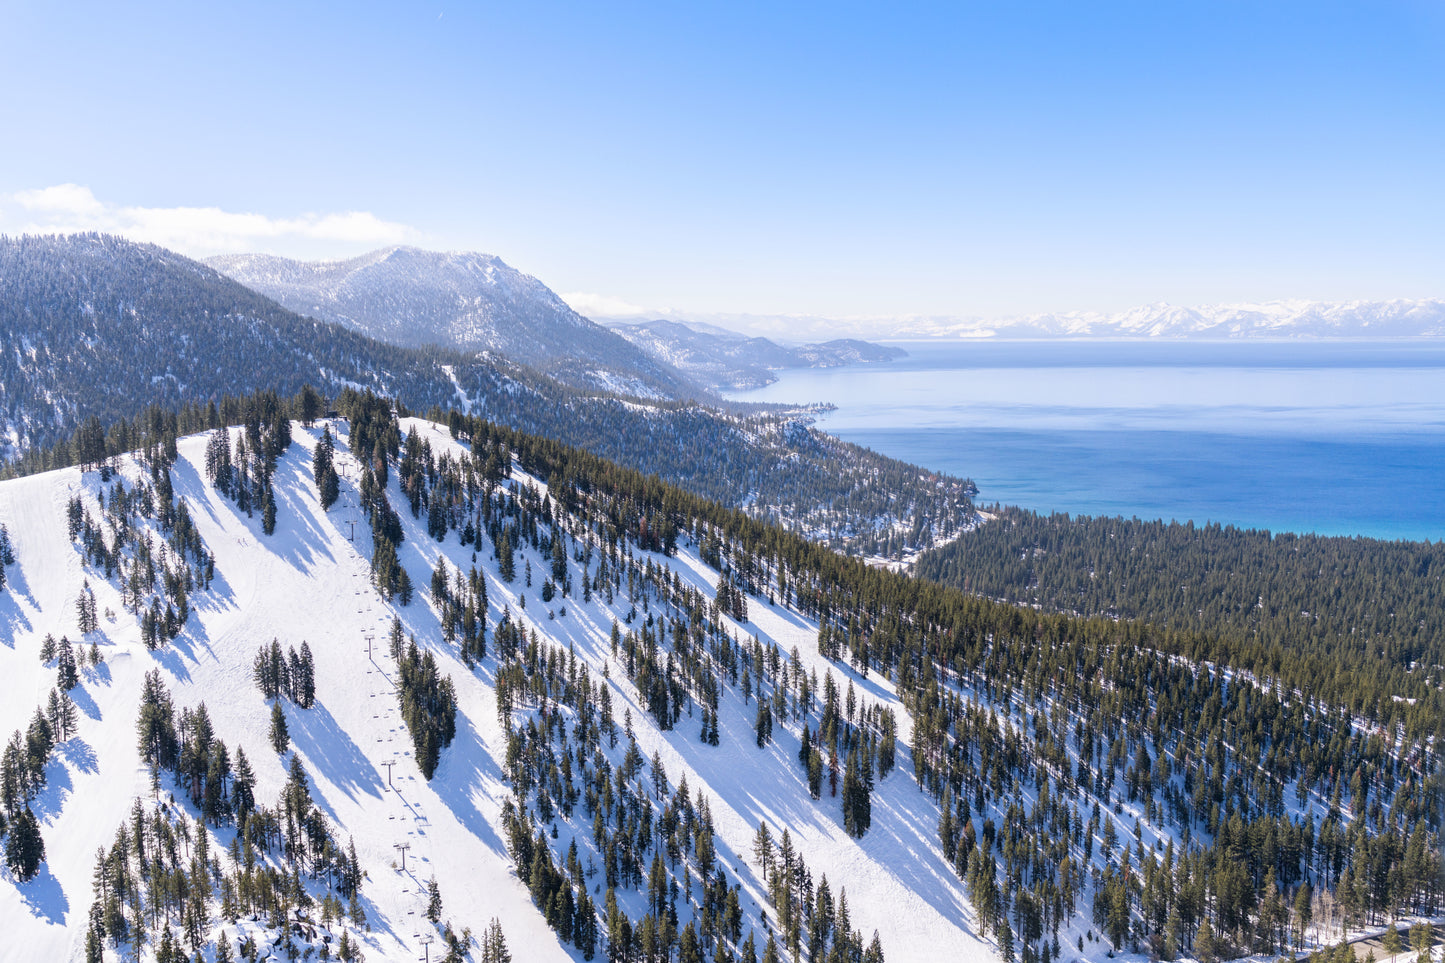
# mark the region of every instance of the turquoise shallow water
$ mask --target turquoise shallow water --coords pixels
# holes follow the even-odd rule
[[[1389,343],[1356,344],[904,343],[909,357],[887,365],[784,372],[777,384],[733,397],[757,401],[831,402],[839,408],[820,420],[827,431],[895,457],[976,480],[980,504],[999,502],[1045,511],[1184,519],[1293,531],[1431,540],[1445,539],[1445,345]]]

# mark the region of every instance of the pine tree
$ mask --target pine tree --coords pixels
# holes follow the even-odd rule
[[[314,658],[308,643],[303,639],[298,659],[299,677],[295,683],[297,696],[297,703],[300,708],[309,709],[313,707],[315,702],[315,673]]]
[[[68,692],[76,687],[79,681],[77,667],[72,648],[67,638],[62,636],[57,649],[57,685],[62,689]]]
[[[289,745],[289,734],[284,712],[279,700],[272,704],[271,722],[269,732],[269,737],[272,748],[278,754],[284,752]]]
[[[274,534],[276,527],[276,519],[277,509],[272,485],[269,479],[265,481],[262,496],[262,533],[269,536]]]
[[[847,762],[843,781],[842,800],[845,831],[856,838],[860,838],[866,834],[871,825],[871,794],[866,782],[859,774],[858,751],[854,750],[848,754]]]
[[[443,911],[443,905],[438,883],[434,874],[427,884],[428,902],[425,915],[428,920],[434,924],[439,924]]]
[[[765,884],[773,874],[774,858],[774,845],[768,825],[765,821],[760,820],[755,836],[753,846],[753,854]]]
[[[480,941],[480,963],[512,963],[512,958],[499,920],[494,916],[490,921],[487,928]]]
[[[324,400],[317,390],[308,383],[302,387],[295,400],[294,407],[297,417],[307,428],[311,427],[324,410]],[[322,430],[329,434],[329,425]]]
[[[38,874],[40,865],[45,861],[45,849],[38,821],[27,804],[21,811],[12,817],[5,843],[5,856],[7,865],[20,882],[27,882]]]
[[[1207,920],[1203,920],[1195,937],[1193,951],[1195,958],[1202,963],[1213,963],[1216,959],[1216,945],[1211,926]]]
[[[499,573],[501,578],[509,583],[515,579],[515,565],[514,552],[510,531],[504,531],[501,537],[497,542],[497,551],[499,559]]]
[[[758,748],[764,748],[771,739],[773,724],[771,706],[770,702],[760,696],[755,721],[755,740]]]
[[[76,601],[78,626],[81,633],[85,634],[95,631],[98,627],[98,620],[96,612],[96,603],[94,593],[87,578],[84,582],[82,590]]]
[[[1161,959],[1167,962],[1177,959],[1179,952],[1179,934],[1182,924],[1177,906],[1171,907],[1166,923],[1160,955]]]
[[[689,922],[684,928],[679,938],[677,963],[705,963],[701,946],[698,940],[693,922]]]
[[[319,498],[323,510],[328,510],[339,496],[339,479],[334,466],[334,443],[328,426],[324,426],[322,434],[313,452],[313,477],[317,486]]]
[[[93,926],[87,929],[85,951],[85,963],[104,963],[104,934]],[[229,953],[227,953],[224,963],[231,963]],[[223,963],[220,952],[217,956],[217,963]]]

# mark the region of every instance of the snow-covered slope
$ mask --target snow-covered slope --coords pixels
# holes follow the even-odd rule
[[[0,914],[10,931],[0,958],[82,960],[97,847],[107,847],[137,798],[152,806],[151,777],[137,749],[136,720],[144,676],[157,669],[179,710],[205,703],[217,737],[246,752],[257,777],[255,798],[270,803],[285,786],[291,749],[279,755],[268,746],[271,707],[251,680],[256,649],[276,638],[284,647],[307,643],[315,656],[315,707],[284,706],[292,745],[310,780],[311,794],[341,840],[352,837],[365,878],[361,900],[370,923],[362,946],[371,961],[441,956],[422,942],[437,932],[424,918],[427,880],[436,877],[448,919],[479,934],[492,917],[500,919],[516,961],[581,959],[580,951],[558,941],[512,868],[502,817],[508,735],[498,715],[494,656],[470,670],[443,639],[437,608],[423,587],[442,556],[454,572],[476,565],[485,580],[491,628],[504,613],[543,643],[568,649],[610,696],[617,720],[629,713],[641,753],[662,759],[672,786],[685,781],[709,800],[725,875],[742,890],[743,934],[755,929],[761,956],[764,914],[776,918],[750,850],[759,819],[788,831],[816,880],[824,875],[847,894],[853,925],[867,940],[876,929],[890,960],[991,957],[992,949],[974,936],[961,882],[943,859],[937,838],[938,806],[910,779],[907,718],[886,682],[863,678],[817,655],[816,624],[781,606],[750,599],[751,622],[725,621],[730,633],[799,654],[805,669],[857,687],[862,705],[893,708],[902,721],[899,765],[873,792],[873,832],[858,840],[844,832],[836,799],[813,800],[796,762],[800,724],[780,725],[766,750],[754,746],[752,708],[730,696],[721,702],[719,747],[698,741],[697,720],[684,718],[672,732],[659,729],[609,644],[612,627],[637,608],[624,596],[562,599],[544,606],[522,577],[504,582],[494,560],[459,544],[455,533],[439,544],[409,512],[395,472],[389,485],[405,534],[398,556],[419,590],[408,606],[383,601],[369,580],[370,531],[357,503],[358,466],[347,450],[345,422],[337,422],[340,501],[323,512],[312,480],[310,452],[321,430],[295,428],[297,443],[280,456],[274,479],[278,529],[265,536],[261,511],[249,517],[205,480],[206,435],[182,439],[171,479],[216,567],[210,588],[191,591],[191,616],[174,640],[153,650],[143,645],[140,621],[124,607],[120,585],[86,562],[67,529],[67,506],[74,497],[99,516],[97,496],[114,491],[94,472],[67,469],[0,483],[0,521],[7,523],[17,558],[0,599],[1,733],[24,728],[56,682],[56,665],[38,657],[46,634],[78,640],[77,600],[87,579],[94,592],[100,627],[83,638],[103,656],[71,694],[80,711],[76,735],[58,745],[46,769],[47,784],[35,801],[48,859],[28,883],[0,876]],[[459,706],[456,736],[430,782],[419,773],[396,697],[397,665],[386,652],[386,632],[396,617],[454,682]],[[670,568],[682,585],[711,596],[717,575],[686,542],[673,557],[634,550],[636,562]],[[404,420],[437,455],[464,451],[442,427]],[[233,940],[243,930],[266,942],[265,916],[207,932]],[[590,821],[559,819],[561,852],[572,832],[587,855]],[[212,826],[212,850],[227,873],[232,826]],[[120,475],[133,492],[150,474],[128,457]],[[550,563],[525,545],[515,563],[541,574]],[[163,775],[161,800],[173,792],[181,810],[196,815],[177,787]],[[629,893],[622,907],[636,917],[645,911],[641,893]],[[603,885],[593,878],[593,898],[601,909]],[[608,753],[620,760],[626,739]]]
[[[407,346],[440,345],[474,351],[493,350],[578,387],[620,391],[640,396],[686,397],[696,393],[694,386],[623,339],[572,310],[537,278],[520,272],[493,255],[468,252],[432,252],[409,247],[392,247],[343,261],[304,262],[262,254],[226,255],[205,262],[246,286],[301,314],[341,323],[377,339]]]

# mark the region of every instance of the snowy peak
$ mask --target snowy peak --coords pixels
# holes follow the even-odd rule
[[[440,345],[470,351],[495,351],[576,387],[649,397],[683,398],[697,394],[693,384],[614,334],[576,313],[540,280],[515,269],[494,255],[470,252],[437,252],[396,245],[346,260],[307,262],[260,254],[229,255],[210,259],[207,263],[237,281],[300,314],[340,323],[378,339],[406,346]]]

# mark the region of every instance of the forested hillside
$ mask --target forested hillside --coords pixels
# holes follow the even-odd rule
[[[127,646],[112,683],[78,671],[80,705],[115,705],[125,682],[140,685],[139,751],[181,808],[143,803],[91,875],[98,907],[82,935],[102,953],[151,941],[253,938],[277,947],[307,901],[288,877],[303,868],[347,893],[367,864],[354,911],[331,905],[328,917],[367,947],[411,943],[392,927],[370,937],[357,921],[423,907],[452,953],[470,953],[461,930],[441,925],[443,892],[506,894],[514,923],[519,885],[564,951],[586,958],[716,961],[918,958],[941,938],[973,957],[981,939],[1007,961],[1095,960],[1118,953],[1206,959],[1320,946],[1362,926],[1438,913],[1442,896],[1440,726],[1445,713],[1438,676],[1316,649],[1290,657],[1209,634],[1041,613],[861,564],[780,528],[580,450],[454,411],[440,424],[399,418],[388,400],[343,391],[337,420],[308,428],[306,402],[262,394],[233,402],[241,427],[178,439],[179,417],[162,415],[137,427],[138,457],[91,450],[105,464],[6,484],[0,510],[23,520],[9,609],[25,626],[5,665],[36,651],[67,693],[76,659],[69,644],[47,649],[40,633],[73,617],[94,669]],[[359,826],[381,784],[367,755],[388,741],[379,708],[351,695],[367,663],[289,631],[290,655],[256,637],[255,626],[302,620],[316,638],[330,638],[314,612],[270,614],[271,594],[343,601],[348,642],[381,663],[410,747],[398,760],[438,787],[418,795],[427,823],[407,839],[443,878],[410,897],[396,868],[382,869],[374,824],[353,858],[317,812],[334,811],[340,828]],[[74,802],[46,790],[47,778],[90,781],[75,740],[100,738],[89,721],[73,730],[60,692],[5,755],[19,887],[44,878],[44,854]],[[197,872],[167,858],[167,876],[136,884],[135,847],[162,852],[186,823],[234,844],[191,909],[178,895]],[[269,760],[259,784],[227,774],[222,722],[167,691],[180,686],[253,738],[269,717],[268,744],[290,767]],[[445,854],[494,833],[517,881],[479,891]],[[215,673],[239,664],[256,685],[255,702],[221,697]],[[67,533],[75,547],[67,591],[41,562]],[[489,778],[506,783],[506,798],[476,796]],[[369,734],[351,743],[328,718]],[[63,618],[35,599],[65,598]]]
[[[144,418],[148,404],[182,413],[181,432],[199,430],[238,417],[226,400],[264,389],[289,399],[309,383],[328,397],[349,386],[378,390],[416,411],[458,405],[519,429],[557,438],[765,518],[782,522],[829,544],[867,552],[904,542],[917,548],[952,534],[971,520],[970,484],[899,462],[822,434],[795,413],[732,414],[695,403],[652,401],[579,391],[497,355],[398,347],[367,338],[336,324],[303,319],[205,266],[158,247],[94,236],[0,239],[0,415],[10,455],[25,454],[21,470],[70,464],[69,453],[42,455],[40,448],[85,432],[106,434],[115,452],[132,447],[118,422]]]
[[[1149,623],[1162,628],[1215,635],[1243,645],[1275,647],[1281,655],[1326,651],[1345,661],[1365,660],[1401,673],[1417,670],[1432,679],[1445,663],[1445,544],[1271,533],[1224,526],[1037,513],[1006,507],[988,524],[965,533],[953,543],[920,557],[917,574],[990,598],[1083,615]]]
[[[9,692],[39,692],[39,702],[4,700],[0,720],[18,731],[0,764],[5,838],[14,860],[0,887],[0,911],[26,946],[51,959],[410,958],[426,950],[443,960],[561,959],[800,960],[799,948],[879,963],[888,944],[907,960],[942,940],[982,960],[961,914],[962,883],[915,893],[896,869],[910,858],[943,868],[933,846],[907,856],[900,846],[862,844],[870,820],[891,812],[913,834],[929,831],[937,809],[898,772],[847,773],[842,799],[795,770],[797,686],[843,741],[899,728],[899,701],[822,658],[812,645],[816,629],[793,609],[771,606],[708,562],[721,543],[700,546],[670,518],[633,518],[624,502],[565,502],[488,433],[455,440],[446,427],[397,416],[389,400],[348,392],[336,400],[343,417],[310,423],[266,393],[237,401],[240,424],[180,438],[165,414],[135,435],[139,450],[0,484],[0,518],[19,520],[11,578],[0,607],[17,631],[0,656]]]
[[[101,235],[0,238],[0,415],[11,455],[67,437],[90,417],[108,423],[135,416],[151,403],[173,410],[188,402],[205,402],[266,387],[290,396],[308,382],[333,392],[349,384],[370,387],[425,405],[454,397],[454,389],[432,359],[375,342],[336,326],[301,318],[197,262],[158,247]]]

